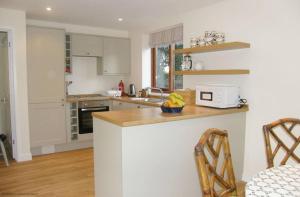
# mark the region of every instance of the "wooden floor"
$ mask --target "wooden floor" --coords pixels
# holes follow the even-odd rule
[[[94,196],[94,187],[93,164],[93,149],[85,149],[81,150],[51,154],[43,156],[34,157],[32,161],[20,163],[13,162],[10,167],[5,167],[2,161],[0,163],[0,197],[41,197],[90,197]]]

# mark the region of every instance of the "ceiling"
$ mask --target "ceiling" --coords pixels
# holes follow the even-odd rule
[[[0,0],[0,7],[20,10],[24,10],[27,14],[27,18],[32,19],[52,21],[66,23],[82,25],[105,27],[127,30],[137,28],[142,28],[152,23],[156,22],[162,18],[169,17],[183,13],[222,0],[182,0],[184,1],[176,0]],[[52,8],[51,12],[46,11],[47,6]],[[117,19],[120,17],[124,19],[121,23]]]

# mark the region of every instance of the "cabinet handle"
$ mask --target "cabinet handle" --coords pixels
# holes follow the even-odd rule
[[[65,99],[61,99],[61,100],[63,103]]]
[[[64,106],[64,104],[61,104],[61,106]]]

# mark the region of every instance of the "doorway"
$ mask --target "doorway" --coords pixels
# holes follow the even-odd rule
[[[10,83],[10,60],[9,37],[8,32],[0,31],[0,134],[5,134],[7,137],[6,145],[8,157],[12,158],[13,148],[12,143],[13,145],[13,140],[11,112],[11,105],[10,88],[12,87]]]

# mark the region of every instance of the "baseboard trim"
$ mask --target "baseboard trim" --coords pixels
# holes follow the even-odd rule
[[[68,151],[81,149],[93,147],[93,140],[88,140],[84,141],[78,141],[64,144],[54,145],[54,151],[53,153]],[[35,148],[31,148],[31,152],[33,156],[44,155],[49,153],[47,153],[42,151],[42,147],[33,147]]]
[[[22,153],[24,154],[20,154],[18,157],[17,159],[16,157],[16,161],[19,162],[29,161],[32,160],[32,154],[30,153]]]

